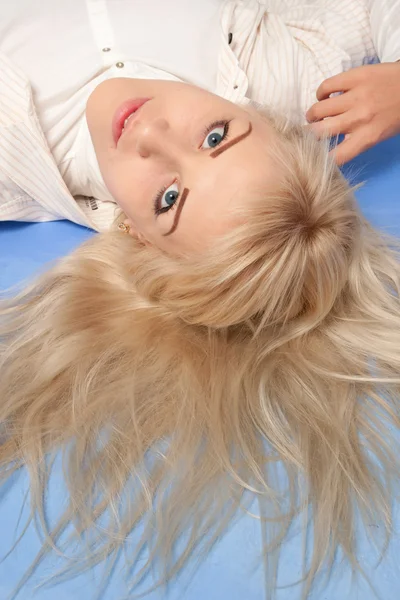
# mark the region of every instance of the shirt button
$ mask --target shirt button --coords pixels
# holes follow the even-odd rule
[[[232,41],[233,37],[233,35],[234,34],[230,33],[228,35],[228,44],[230,45]]]
[[[109,52],[111,49],[112,48],[106,47],[105,47],[101,50],[104,52]]]
[[[234,90],[238,89],[238,85],[234,85],[233,88]]]
[[[122,68],[124,67],[124,63],[122,62],[117,62],[116,65],[117,68]]]

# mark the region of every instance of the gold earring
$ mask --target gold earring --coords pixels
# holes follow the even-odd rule
[[[130,231],[130,226],[125,224],[126,223],[121,223],[118,225],[118,229],[123,233],[124,233],[128,234]]]

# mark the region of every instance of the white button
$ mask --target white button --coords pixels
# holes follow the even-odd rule
[[[104,52],[109,52],[111,49],[112,48],[106,47],[105,47],[101,50]]]
[[[124,66],[124,63],[122,62],[117,62],[116,65],[116,67],[121,68],[125,67]]]

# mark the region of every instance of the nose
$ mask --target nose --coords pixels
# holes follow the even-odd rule
[[[163,155],[170,151],[171,142],[169,134],[170,129],[168,121],[163,118],[159,117],[147,123],[138,123],[136,131],[136,150],[141,157],[146,158],[152,155]]]

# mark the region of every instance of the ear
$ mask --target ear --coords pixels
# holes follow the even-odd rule
[[[131,220],[127,218],[123,221],[124,225],[128,226],[129,228],[129,235],[130,235],[135,238],[140,242],[145,245],[151,245],[151,244],[143,234],[139,231],[137,229]]]
[[[127,233],[133,237],[138,237],[136,229],[133,223],[130,219],[126,218],[122,223],[128,228]]]

